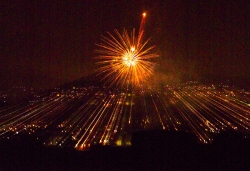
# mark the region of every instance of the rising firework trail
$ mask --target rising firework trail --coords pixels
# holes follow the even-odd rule
[[[108,32],[107,31],[108,36],[103,36],[100,44],[96,45],[100,47],[96,52],[100,55],[96,58],[100,61],[96,63],[100,65],[98,72],[98,74],[104,74],[103,80],[105,80],[105,84],[121,86],[126,86],[130,85],[135,86],[140,86],[147,81],[149,77],[153,75],[154,69],[154,59],[159,56],[151,52],[154,46],[147,46],[150,39],[148,39],[145,41],[142,40],[144,32],[143,27],[145,20],[145,12],[141,22],[140,30],[137,36],[134,28],[130,35],[125,28],[121,34],[118,30],[113,31],[116,33],[114,35]]]
[[[139,33],[143,32],[144,31],[145,23],[146,19],[145,21],[146,17],[146,13],[145,11],[142,15],[141,23],[140,24]]]

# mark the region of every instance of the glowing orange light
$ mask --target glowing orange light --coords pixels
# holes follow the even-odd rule
[[[109,37],[103,37],[101,44],[97,45],[101,48],[97,51],[100,55],[97,59],[100,61],[96,63],[101,65],[99,72],[99,74],[105,74],[103,78],[110,86],[114,84],[119,85],[125,85],[126,83],[131,84],[135,86],[141,85],[145,81],[153,74],[154,66],[153,58],[159,57],[157,55],[149,52],[154,48],[154,46],[146,47],[147,43],[148,43],[149,39],[144,42],[142,40],[143,35],[143,31],[139,33],[138,38],[135,34],[135,30],[133,30],[130,35],[125,29],[122,34],[115,30],[115,35],[108,33]]]

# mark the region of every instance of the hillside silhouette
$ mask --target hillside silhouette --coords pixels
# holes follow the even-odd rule
[[[88,151],[78,151],[74,149],[54,147],[46,147],[32,136],[23,135],[7,140],[0,140],[0,171],[25,170],[25,171],[34,170],[42,171],[45,170],[72,170],[76,171],[87,170],[166,170],[172,171],[183,170],[191,171],[200,170],[206,171],[215,170],[234,170],[247,171],[250,167],[250,142],[246,135],[242,135],[235,132],[225,132],[216,136],[212,144],[207,145],[196,142],[194,137],[190,134],[179,132],[153,131],[134,132],[132,139],[132,146],[128,147],[104,146],[99,145],[93,146]]]

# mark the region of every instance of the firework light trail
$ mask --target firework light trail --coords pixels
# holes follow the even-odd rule
[[[153,75],[154,68],[154,64],[153,59],[159,56],[158,55],[150,52],[155,47],[153,46],[146,47],[150,39],[147,39],[144,43],[142,39],[144,33],[143,26],[145,22],[146,13],[143,13],[143,15],[138,36],[136,36],[135,28],[129,35],[128,31],[124,29],[122,33],[120,33],[116,29],[114,35],[108,32],[108,37],[102,37],[101,43],[97,45],[101,48],[95,51],[101,55],[96,59],[100,60],[96,63],[100,65],[99,74],[105,74],[102,80],[105,80],[105,83],[111,85],[127,86],[129,85],[136,86],[140,86],[147,81],[149,77]]]
[[[142,15],[142,19],[140,24],[139,33],[144,31],[145,23],[146,19],[146,15],[147,15],[145,11]]]

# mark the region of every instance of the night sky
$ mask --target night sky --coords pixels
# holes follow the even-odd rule
[[[98,0],[84,0],[80,2],[62,1],[26,1],[9,1],[1,2],[0,52],[0,87],[5,88],[11,86],[25,86],[39,88],[51,88],[80,78],[93,73],[96,67],[94,57],[98,55],[95,52],[96,44],[100,43],[101,35],[106,35],[107,31],[111,32],[115,29],[122,31],[123,27],[130,31],[134,28],[138,31],[142,12],[147,12],[145,34],[147,38],[151,37],[149,45],[156,45],[154,52],[160,55],[157,62],[155,77],[167,83],[173,83],[188,80],[214,81],[223,80],[239,80],[243,84],[247,84],[250,79],[250,0],[195,0],[191,1],[185,0],[113,0],[106,1]]]

